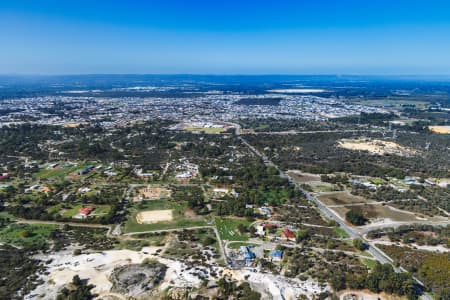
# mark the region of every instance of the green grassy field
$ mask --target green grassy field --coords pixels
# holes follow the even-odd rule
[[[321,183],[323,184],[309,184],[314,192],[331,192],[340,190],[335,186],[336,185],[326,183]]]
[[[238,249],[242,246],[258,246],[255,244],[243,242],[233,242],[228,244],[228,248],[233,249]]]
[[[63,168],[65,167],[59,167],[52,169],[47,169],[46,167],[42,169],[38,172],[33,175],[35,178],[42,179],[48,179],[53,178],[62,179],[72,173],[76,173],[76,172],[85,168],[89,165],[95,164],[92,162],[82,162],[84,163],[75,164],[74,166]],[[62,166],[65,163],[61,163]]]
[[[6,219],[15,220],[15,216],[12,215],[6,212],[0,212],[0,219]]]
[[[11,224],[0,231],[0,241],[4,243],[11,244],[15,246],[30,249],[43,249],[47,245],[47,241],[51,233],[57,227],[54,225],[40,225],[18,224]]]
[[[205,219],[200,216],[189,217],[185,216],[186,204],[178,202],[163,200],[154,200],[150,201],[147,201],[136,204],[131,208],[130,213],[125,225],[124,232],[136,232],[156,230],[170,229],[208,225]],[[168,209],[172,209],[173,221],[167,221],[150,224],[139,224],[136,220],[136,216],[140,211],[157,210],[165,210]]]
[[[243,224],[247,228],[250,224],[251,223],[243,219],[220,218],[216,217],[215,220],[216,226],[219,232],[220,236],[222,240],[237,241],[247,241],[249,236],[245,235],[241,235],[237,229],[239,224]]]
[[[184,129],[187,131],[191,131],[190,132],[194,131],[198,131],[206,133],[221,133],[226,131],[226,129],[224,128],[200,128],[192,127],[188,127]]]
[[[349,236],[342,228],[338,227],[334,227],[334,230],[339,237],[342,238],[348,238]]]
[[[369,180],[371,181],[370,182],[374,184],[379,185],[384,184],[385,182],[383,179],[379,178],[373,178]]]
[[[264,195],[265,202],[272,203],[282,203],[286,200],[288,199],[288,192],[285,190],[272,190],[265,192]]]
[[[62,217],[65,218],[71,218],[77,214],[79,213],[79,209],[83,207],[91,207],[96,208],[91,212],[90,216],[101,216],[109,213],[111,209],[112,208],[108,205],[100,205],[82,204],[78,204],[67,210],[62,213]],[[52,211],[56,208],[55,207],[51,207]]]
[[[361,262],[369,268],[372,269],[376,266],[377,261],[372,259],[360,258]]]

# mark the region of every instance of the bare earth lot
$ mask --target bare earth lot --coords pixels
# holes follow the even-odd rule
[[[136,219],[137,223],[142,224],[148,224],[160,222],[165,221],[172,221],[173,217],[172,210],[151,210],[149,211],[144,211],[140,212],[136,215]]]
[[[366,151],[370,153],[376,155],[393,154],[401,156],[412,156],[417,154],[416,150],[406,147],[400,145],[394,142],[374,139],[364,138],[357,139],[343,139],[338,142],[338,147],[340,147],[348,150],[361,151]]]
[[[429,130],[435,133],[444,134],[450,134],[450,126],[428,126]]]
[[[361,212],[365,216],[373,222],[387,222],[391,221],[396,222],[411,222],[424,220],[412,213],[400,210],[387,205],[383,206],[378,204],[365,204],[367,205],[355,206],[347,206],[331,207],[342,219],[345,219],[345,215],[350,209]]]
[[[314,182],[321,182],[320,175],[308,173],[305,173],[298,170],[289,170],[287,173],[297,182],[301,184],[301,183]]]
[[[347,191],[342,191],[344,192],[338,192],[322,194],[318,198],[322,203],[328,206],[341,205],[353,204],[360,203],[369,203],[371,202],[362,197],[353,195],[351,194]]]

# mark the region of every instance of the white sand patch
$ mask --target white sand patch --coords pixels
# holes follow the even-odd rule
[[[35,257],[44,261],[51,259],[51,263],[47,267],[48,275],[41,275],[45,283],[37,287],[35,290],[25,297],[25,299],[55,299],[59,289],[72,281],[73,276],[79,275],[81,279],[88,279],[88,283],[96,286],[92,291],[100,296],[111,294],[110,291],[112,284],[108,279],[114,269],[119,266],[142,263],[146,258],[155,259],[164,264],[168,267],[164,281],[159,288],[162,290],[170,285],[180,287],[194,286],[198,287],[201,281],[187,271],[181,271],[188,267],[181,262],[163,258],[154,255],[158,249],[163,249],[160,247],[144,247],[141,251],[123,250],[112,250],[75,256],[72,255],[72,250],[67,250],[47,255],[40,255]]]
[[[307,295],[311,299],[313,295],[317,295],[325,291],[329,290],[329,286],[321,287],[318,282],[311,280],[302,281],[296,278],[289,278],[278,275],[264,273],[253,272],[246,270],[232,272],[233,277],[238,280],[245,280],[245,276],[249,276],[247,280],[250,284],[252,288],[259,292],[263,295],[262,299],[270,299],[279,300],[283,299],[290,300],[298,299],[301,294]]]
[[[435,133],[444,134],[450,134],[450,126],[428,126],[429,130]]]
[[[415,243],[410,244],[406,244],[397,242],[393,242],[388,240],[378,239],[374,239],[370,241],[378,244],[389,245],[400,245],[406,247],[411,247],[416,248],[420,250],[424,250],[428,251],[446,253],[446,252],[450,252],[450,248],[448,248],[443,245],[429,246],[431,245],[419,245]]]
[[[165,221],[169,221],[173,220],[173,217],[172,210],[152,210],[150,211],[145,211],[139,212],[136,216],[136,221],[140,224],[148,224],[160,222]]]
[[[400,145],[394,142],[374,139],[366,139],[343,139],[338,142],[338,146],[345,149],[351,150],[362,151],[366,151],[372,154],[382,155],[387,154],[394,154],[402,156],[411,156],[417,154],[416,150],[406,147]]]

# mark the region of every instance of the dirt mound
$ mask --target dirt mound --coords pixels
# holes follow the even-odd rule
[[[163,280],[167,269],[165,265],[155,261],[151,261],[140,264],[133,264],[122,266],[115,268],[111,274],[110,279],[113,285],[111,291],[131,297],[139,297],[149,293]]]

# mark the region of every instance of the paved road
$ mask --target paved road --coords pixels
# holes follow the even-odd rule
[[[18,218],[17,223],[30,224],[35,224],[52,225],[56,225],[60,226],[67,225],[77,227],[99,228],[101,228],[110,229],[111,227],[107,225],[98,224],[90,223],[85,223],[67,222],[47,221],[37,220],[19,219]]]
[[[361,233],[356,229],[350,226],[330,209],[324,205],[314,196],[303,188],[290,177],[287,173],[282,170],[254,147],[247,142],[240,134],[240,128],[236,128],[236,133],[243,144],[247,146],[251,151],[262,159],[266,165],[271,166],[276,168],[282,178],[286,178],[292,184],[304,195],[307,200],[315,204],[322,213],[324,215],[328,218],[336,221],[345,232],[352,238],[358,238],[368,245],[368,249],[367,250],[375,259],[384,264],[391,264],[397,272],[407,272],[403,267],[397,268],[393,265],[393,260],[385,253],[375,245],[365,239]],[[433,300],[428,295],[424,294],[419,297],[425,300]],[[424,285],[421,281],[414,277],[414,278],[420,285]]]

